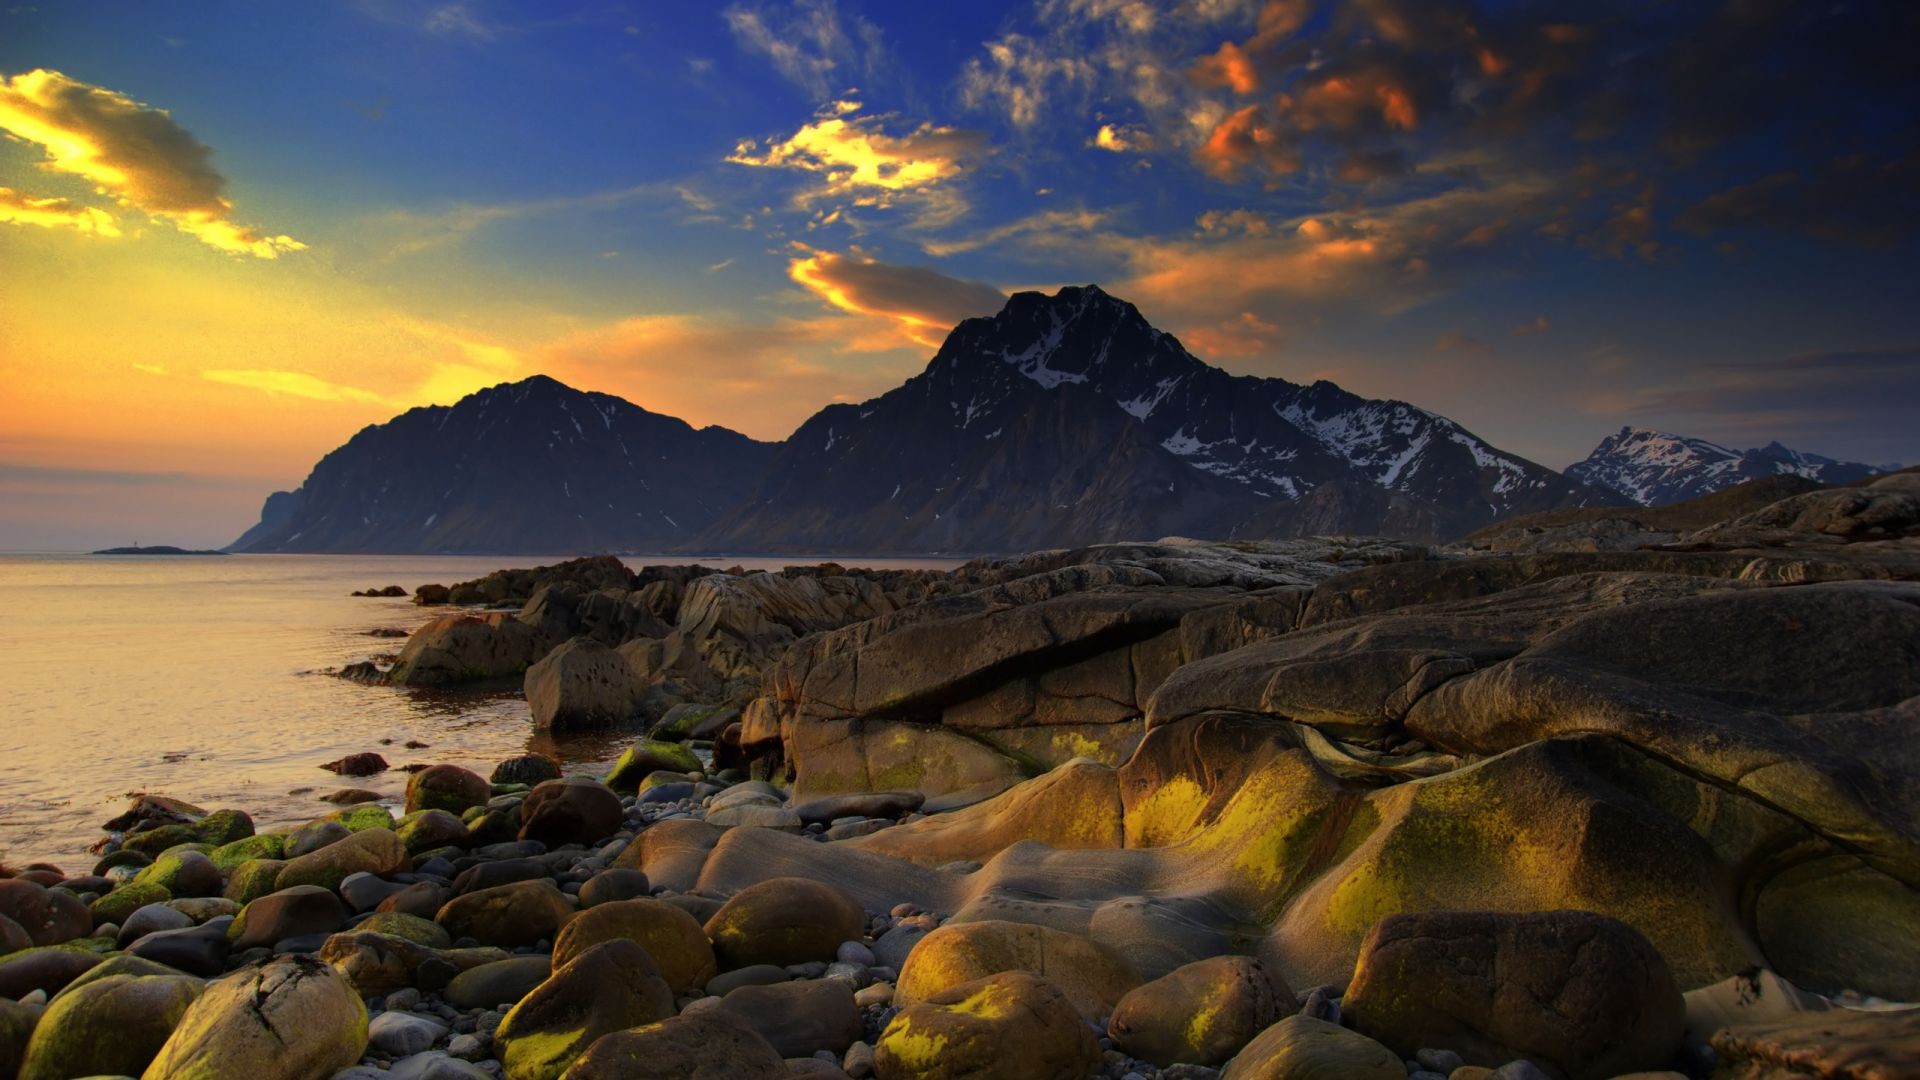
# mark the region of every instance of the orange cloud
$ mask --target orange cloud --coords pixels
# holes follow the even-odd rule
[[[112,215],[97,208],[78,204],[63,198],[34,198],[4,187],[0,187],[0,222],[34,225],[49,228],[68,227],[84,232],[110,237],[118,237],[122,235]]]
[[[1260,106],[1249,105],[1232,113],[1215,125],[1205,142],[1196,153],[1196,159],[1203,169],[1221,179],[1238,180],[1248,168],[1261,167],[1275,173],[1286,173],[1296,171],[1300,165],[1296,149],[1288,135],[1275,125]]]
[[[966,318],[996,312],[1004,303],[1005,293],[985,283],[954,278],[927,267],[905,266],[810,249],[789,263],[789,276],[833,307],[846,312],[892,320],[909,340],[930,348],[937,347],[954,325]]]
[[[1252,357],[1272,351],[1279,343],[1281,327],[1249,311],[1243,311],[1237,317],[1213,325],[1187,329],[1180,334],[1184,343],[1198,355],[1210,359]]]
[[[1206,88],[1224,88],[1242,96],[1254,94],[1259,88],[1258,73],[1251,57],[1236,43],[1229,41],[1221,44],[1216,52],[1202,58],[1192,69],[1191,76],[1196,85]]]
[[[57,71],[37,69],[0,82],[0,127],[19,140],[40,145],[46,156],[43,168],[83,178],[121,204],[168,221],[214,248],[268,259],[306,246],[286,235],[271,236],[230,221],[232,205],[225,195],[226,179],[211,165],[212,150],[178,125],[167,111],[145,105],[117,92],[74,80]]]
[[[742,140],[725,160],[750,167],[794,169],[817,175],[819,183],[796,200],[804,207],[823,200],[844,199],[861,206],[887,206],[900,196],[930,193],[951,183],[988,150],[983,134],[926,122],[904,135],[890,135],[883,130],[883,117],[858,117],[859,102],[847,100],[833,102],[785,140]]]
[[[210,381],[260,390],[275,395],[284,395],[318,401],[380,403],[385,400],[377,393],[328,381],[304,372],[266,369],[210,369],[201,372],[201,377]]]

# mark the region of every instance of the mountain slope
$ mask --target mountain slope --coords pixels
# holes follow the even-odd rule
[[[1402,402],[1365,400],[1324,381],[1305,387],[1282,380],[1234,376],[1197,360],[1171,336],[1150,326],[1133,306],[1090,286],[1014,295],[999,314],[960,323],[922,373],[877,399],[822,409],[781,446],[755,494],[705,534],[709,546],[739,550],[1004,551],[1176,533],[1220,537],[1370,531],[1431,540],[1458,535],[1504,515],[1617,499],[1490,446],[1451,421]]]
[[[1642,506],[1668,505],[1731,488],[1747,481],[1770,476],[1798,476],[1824,484],[1847,483],[1887,469],[1798,452],[1776,443],[1740,452],[1702,439],[1683,437],[1644,428],[1622,427],[1618,433],[1605,437],[1587,458],[1569,467],[1565,475],[1616,492]]]
[[[662,549],[684,545],[733,505],[766,464],[774,447],[720,427],[698,429],[609,395],[577,391],[542,375],[476,392],[452,406],[418,407],[386,423],[367,427],[320,461],[298,491],[269,495],[260,522],[228,549],[246,552],[555,552]]]

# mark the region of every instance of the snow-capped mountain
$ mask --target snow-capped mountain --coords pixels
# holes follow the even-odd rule
[[[1219,538],[1368,531],[1431,539],[1456,536],[1507,514],[1616,499],[1492,446],[1445,418],[1405,403],[1364,399],[1333,385],[1231,375],[1194,358],[1174,337],[1152,327],[1134,306],[1089,286],[1014,295],[999,314],[960,323],[923,372],[889,393],[858,405],[831,405],[806,422],[779,450],[757,492],[712,530],[710,543],[730,549],[766,545],[794,550],[1014,550],[1171,533]]]
[[[299,490],[269,496],[260,522],[229,549],[256,552],[565,552],[608,549],[663,550],[685,545],[727,511],[769,460],[774,446],[717,426],[696,430],[679,419],[653,413],[612,395],[577,391],[543,375],[479,391],[450,406],[417,407],[384,424],[368,426],[319,462]]]
[[[1795,475],[1827,484],[1845,483],[1899,466],[1874,466],[1795,451],[1773,441],[1763,447],[1738,451],[1701,439],[1684,437],[1644,428],[1625,427],[1603,439],[1587,458],[1567,468],[1566,475],[1591,485],[1609,489],[1642,506],[1665,505],[1720,491],[1750,480],[1773,475]]]

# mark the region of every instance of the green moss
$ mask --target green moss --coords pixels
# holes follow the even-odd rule
[[[169,890],[160,884],[136,881],[122,886],[95,901],[90,908],[96,926],[112,923],[117,925],[122,924],[136,910],[151,903],[162,903],[173,898]]]
[[[225,893],[225,897],[243,905],[275,891],[278,877],[286,863],[280,860],[266,859],[253,859],[240,864],[230,875]]]
[[[256,833],[251,818],[243,812],[236,810],[219,810],[210,814],[194,827],[196,841],[219,847],[252,836]]]
[[[689,749],[679,744],[652,740],[643,740],[624,751],[606,778],[607,785],[617,791],[634,791],[642,778],[654,771],[675,771],[683,773],[700,771],[703,767],[697,756]]]
[[[176,845],[197,842],[199,838],[193,827],[183,824],[169,824],[151,830],[129,835],[122,845],[127,849],[149,855],[157,855]]]
[[[345,826],[352,832],[359,832],[374,828],[382,828],[393,829],[396,824],[390,812],[384,807],[376,803],[365,803],[331,812],[325,816],[324,820],[334,821]]]
[[[402,938],[433,949],[444,950],[451,947],[452,941],[447,931],[434,922],[415,916],[397,912],[382,912],[375,914],[354,927],[356,932],[378,933]]]
[[[230,876],[242,863],[255,859],[277,860],[284,857],[286,836],[271,834],[259,834],[234,841],[215,849],[210,856],[216,867],[225,875]]]

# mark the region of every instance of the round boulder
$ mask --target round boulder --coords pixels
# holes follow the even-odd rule
[[[609,1034],[595,1041],[565,1074],[565,1080],[632,1080],[637,1077],[782,1078],[792,1076],[780,1054],[737,1016],[723,1009],[709,1008],[672,1017],[651,1025]]]
[[[409,814],[399,822],[395,831],[410,854],[417,854],[444,847],[465,845],[469,837],[468,828],[459,817],[444,810],[430,809]]]
[[[285,889],[298,885],[315,885],[336,891],[346,876],[363,871],[382,877],[408,869],[409,861],[405,846],[394,832],[382,827],[362,831],[320,850],[288,861],[283,865],[275,879],[276,889]]]
[[[647,951],[676,996],[706,984],[716,972],[715,950],[699,923],[683,909],[649,897],[600,904],[582,911],[561,931],[554,944],[553,963],[559,967],[601,942],[618,939],[634,940]]]
[[[1299,1007],[1292,993],[1258,961],[1245,956],[1220,956],[1190,963],[1128,992],[1115,1006],[1107,1029],[1116,1046],[1130,1055],[1164,1067],[1179,1062],[1217,1067],[1232,1057],[1258,1033]]]
[[[504,760],[497,764],[490,777],[492,784],[521,784],[532,786],[548,780],[559,779],[563,774],[559,762],[549,755],[538,753],[529,753]]]
[[[824,1049],[842,1055],[863,1033],[862,1017],[849,982],[838,979],[784,981],[770,984],[741,986],[724,995],[721,1006],[741,1017],[785,1057],[806,1057]]]
[[[462,972],[450,981],[442,995],[449,1003],[464,1009],[482,1009],[513,1005],[545,981],[552,973],[550,957],[541,955],[518,956],[481,965]]]
[[[471,807],[485,805],[491,797],[491,786],[485,779],[470,771],[453,765],[442,764],[432,766],[413,774],[407,785],[405,811],[410,814],[419,810],[439,809],[458,816]]]
[[[476,891],[452,898],[434,918],[454,939],[471,938],[485,944],[511,948],[552,940],[575,913],[571,903],[549,880],[524,881]]]
[[[1686,1005],[1665,960],[1639,931],[1616,919],[1580,910],[1529,914],[1437,912],[1397,914],[1376,923],[1366,937],[1343,1007],[1356,1029],[1406,1056],[1422,1048],[1452,1049],[1469,1064],[1497,1066],[1519,1058],[1547,1066],[1574,1080],[1603,1080],[1620,1074],[1664,1068],[1682,1040]]]
[[[86,935],[93,927],[93,916],[85,903],[66,889],[48,889],[41,885],[20,879],[2,879],[0,883],[0,915],[19,925],[37,945],[53,945]]]
[[[653,740],[642,740],[626,750],[616,762],[606,779],[607,784],[617,791],[627,792],[634,791],[645,776],[656,771],[666,771],[684,774],[702,770],[703,766],[691,749],[676,743]]]
[[[1121,997],[1142,982],[1126,960],[1100,942],[1041,925],[995,920],[976,922],[951,922],[926,935],[909,953],[896,986],[896,1001],[906,1006],[951,988],[1004,970],[1043,973],[1089,1021],[1110,1016]]]
[[[179,1025],[142,1076],[143,1080],[198,1080],[219,1075],[260,1078],[323,1077],[357,1064],[367,1044],[367,1012],[363,1002],[346,981],[324,964],[298,958],[274,963],[214,982],[187,1010]]]
[[[867,918],[860,904],[842,889],[806,878],[786,877],[768,879],[745,888],[727,901],[705,926],[719,960],[729,968],[757,964],[793,965],[810,961],[832,961],[841,942],[861,937]]]
[[[140,1075],[154,1059],[202,988],[199,980],[188,977],[115,975],[93,980],[59,996],[47,1008],[33,1034],[19,1073],[20,1080],[65,1080],[70,1077]]]
[[[1220,1080],[1334,1080],[1407,1080],[1407,1068],[1396,1054],[1378,1042],[1333,1023],[1297,1014],[1270,1026],[1229,1061]]]
[[[522,801],[520,838],[537,840],[551,848],[569,844],[591,845],[611,837],[622,826],[624,810],[618,796],[607,786],[585,776],[542,782]]]
[[[591,907],[610,902],[647,897],[650,893],[650,882],[643,872],[631,869],[616,868],[603,871],[595,875],[582,885],[579,896],[582,907]]]
[[[1102,1061],[1100,1048],[1087,1024],[1063,992],[1046,980],[1023,972],[1007,971],[949,988],[901,1010],[885,1028],[874,1049],[874,1065],[882,1080],[955,1080],[974,1077],[994,1077],[998,1080],[1078,1080],[1099,1073]]]
[[[550,1080],[558,1077],[602,1035],[659,1021],[675,1014],[675,998],[645,949],[633,941],[617,939],[597,944],[554,971],[551,977],[516,1004],[506,1015],[495,1035],[508,1076],[514,1080]]]

